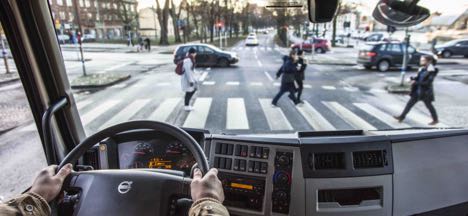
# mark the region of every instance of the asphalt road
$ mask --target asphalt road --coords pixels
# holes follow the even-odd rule
[[[295,106],[285,95],[280,100],[277,108],[271,107],[271,100],[279,89],[279,80],[273,79],[282,61],[281,57],[287,53],[287,49],[275,46],[272,40],[273,35],[259,35],[260,45],[256,47],[247,47],[241,42],[230,49],[238,54],[241,62],[228,68],[197,68],[200,81],[199,89],[192,102],[195,108],[194,112],[184,112],[183,107],[183,93],[180,88],[180,77],[174,73],[171,54],[143,53],[108,53],[104,51],[85,53],[92,61],[86,62],[89,73],[132,73],[132,78],[126,81],[99,91],[86,91],[74,92],[82,122],[88,135],[110,125],[125,121],[139,119],[165,121],[179,126],[207,129],[214,133],[241,134],[266,134],[293,133],[297,131],[356,129],[375,130],[426,126],[431,120],[426,109],[422,103],[417,105],[410,113],[404,123],[398,123],[391,116],[400,113],[408,99],[406,95],[393,95],[384,91],[385,85],[399,80],[398,70],[386,73],[365,70],[357,66],[337,65],[308,65],[303,96],[304,106]],[[30,120],[26,124],[1,135],[0,152],[0,179],[0,195],[7,198],[22,191],[30,183],[35,172],[45,165],[44,157],[34,124]],[[468,64],[466,59],[453,59],[460,64],[440,65],[441,71],[435,83],[436,93],[436,106],[442,123],[436,126],[468,126],[468,118],[465,113],[468,108],[466,96],[468,85],[443,77],[467,73],[466,69]],[[312,56],[312,58],[331,59],[339,60],[347,55],[351,60],[356,54],[356,50],[334,49],[333,53]],[[81,74],[80,63],[69,59],[65,62],[70,79]],[[21,84],[18,82],[0,86],[0,95],[13,95],[10,91],[22,91]],[[2,100],[4,107],[16,106],[16,101],[22,101],[22,109],[26,100],[24,93],[14,93],[15,97],[10,100]],[[72,58],[76,53],[65,51],[63,57]],[[412,71],[406,75],[410,76],[416,72]],[[27,165],[28,169],[19,169]]]

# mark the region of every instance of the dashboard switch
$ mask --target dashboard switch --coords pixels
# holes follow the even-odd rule
[[[225,169],[231,170],[232,164],[232,160],[233,159],[229,158],[224,159],[226,160],[225,165]]]
[[[262,158],[262,149],[264,148],[260,147],[257,147],[256,150],[255,157],[258,158]]]
[[[241,156],[241,153],[242,145],[236,145],[235,148],[235,153],[234,151],[235,156]]]
[[[242,171],[246,171],[246,164],[247,166],[246,162],[247,164],[246,160],[240,160],[239,163],[239,170]]]
[[[254,161],[249,161],[248,164],[248,172],[254,172]]]
[[[216,143],[215,149],[215,153],[218,154],[222,153],[221,152],[221,149],[222,143]]]
[[[262,162],[256,161],[254,163],[254,172],[256,173],[260,173],[260,163]]]
[[[265,174],[267,173],[268,169],[268,163],[264,162],[261,162],[260,171],[260,173]]]
[[[214,162],[213,167],[218,168],[219,168],[219,163],[220,159],[219,161],[220,158],[219,157],[215,157],[214,160]]]
[[[219,161],[219,168],[221,169],[225,169],[226,163],[226,158],[220,158]]]
[[[227,146],[227,155],[232,155],[233,154],[233,150],[234,146],[233,144],[226,144]]]
[[[256,151],[257,147],[255,146],[250,146],[249,156],[254,158],[256,155]]]
[[[268,159],[269,155],[269,148],[267,147],[265,148],[263,148],[262,155],[263,160],[264,159]]]
[[[239,164],[240,166],[240,160],[239,159],[235,159],[234,161],[233,170],[236,171],[240,170]]]
[[[241,151],[240,156],[243,157],[247,157],[248,155],[248,146],[246,145],[241,145]]]
[[[221,146],[221,154],[226,155],[227,154],[228,146],[229,144],[222,143]]]

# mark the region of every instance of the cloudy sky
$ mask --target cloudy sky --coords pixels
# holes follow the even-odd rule
[[[468,0],[420,0],[419,5],[426,7],[432,12],[437,11],[442,13],[445,15],[456,15],[461,14],[464,10],[468,9]],[[374,6],[375,6],[378,0],[341,0],[347,2],[358,2],[370,6],[366,11],[362,11],[363,13],[367,13],[370,15]],[[155,0],[138,0],[139,4],[139,8],[152,7],[150,6],[155,5]],[[263,3],[269,0],[252,0],[250,2],[254,3],[256,2],[258,3],[261,2]],[[304,2],[307,0],[303,0]]]

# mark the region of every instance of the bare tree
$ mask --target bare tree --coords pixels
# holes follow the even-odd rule
[[[136,2],[135,1],[123,0],[118,0],[114,2],[117,4],[117,8],[116,13],[119,18],[122,22],[124,27],[124,31],[125,35],[127,35],[129,30],[130,31],[135,30],[137,29],[138,19],[138,13],[136,10],[135,6]]]
[[[160,40],[159,44],[162,45],[169,45],[168,36],[168,28],[169,8],[169,0],[165,0],[164,4],[164,8],[161,8],[159,1],[160,0],[156,0],[156,12],[158,16],[158,20],[160,25]]]

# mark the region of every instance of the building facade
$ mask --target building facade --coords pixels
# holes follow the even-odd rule
[[[57,33],[62,34],[76,34],[78,27],[77,13],[79,16],[82,30],[84,34],[92,35],[97,39],[124,39],[128,33],[138,30],[138,13],[137,8],[138,4],[137,0],[49,0],[50,5]],[[74,3],[78,4],[78,11],[75,11]]]

